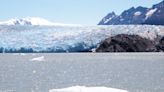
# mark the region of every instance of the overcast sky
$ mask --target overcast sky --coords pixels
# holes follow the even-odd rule
[[[163,0],[0,0],[0,21],[9,20],[7,19],[14,18],[33,17],[39,17],[44,18],[50,21],[58,23],[67,23],[76,24],[91,25],[95,25],[106,15],[110,12],[114,11],[118,14],[119,14],[124,10],[129,8],[133,6],[135,7],[140,6],[150,7],[154,4],[156,4]]]

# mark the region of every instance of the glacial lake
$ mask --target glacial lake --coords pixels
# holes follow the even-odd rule
[[[130,92],[164,92],[164,53],[54,53],[39,53],[19,54],[16,53],[12,54],[0,54],[0,92],[49,92],[50,89],[63,88],[75,86],[98,87],[102,86],[106,87],[115,88],[126,90]]]

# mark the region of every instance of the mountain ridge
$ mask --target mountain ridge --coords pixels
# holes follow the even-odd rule
[[[154,5],[150,8],[139,6],[135,8],[136,7],[132,7],[124,11],[119,15],[116,15],[115,12],[110,13],[103,18],[98,24],[99,25],[120,25],[124,24],[122,25],[133,24],[143,24],[158,25],[164,25],[164,1],[163,1],[159,3]],[[114,16],[116,17],[112,17],[112,15]]]

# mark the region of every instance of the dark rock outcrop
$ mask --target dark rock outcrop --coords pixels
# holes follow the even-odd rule
[[[96,52],[155,52],[157,51],[154,41],[149,40],[145,38],[143,38],[137,35],[133,35],[119,34],[121,35],[116,35],[116,36],[105,39],[96,50]]]
[[[114,12],[110,13],[101,20],[98,24],[99,25],[120,25],[135,24],[143,24],[158,25],[164,25],[164,1],[161,2],[152,6],[152,8],[148,8],[139,6],[140,7],[135,8],[133,7],[127,10],[123,11],[120,15],[116,15]]]
[[[156,46],[158,51],[163,52],[164,52],[164,37],[162,37],[161,40],[160,40],[158,45]]]

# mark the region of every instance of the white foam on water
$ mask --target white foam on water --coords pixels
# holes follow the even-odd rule
[[[92,87],[78,86],[73,86],[71,87],[59,89],[53,89],[48,91],[51,92],[128,92],[128,91],[120,89],[113,88],[103,87]]]

